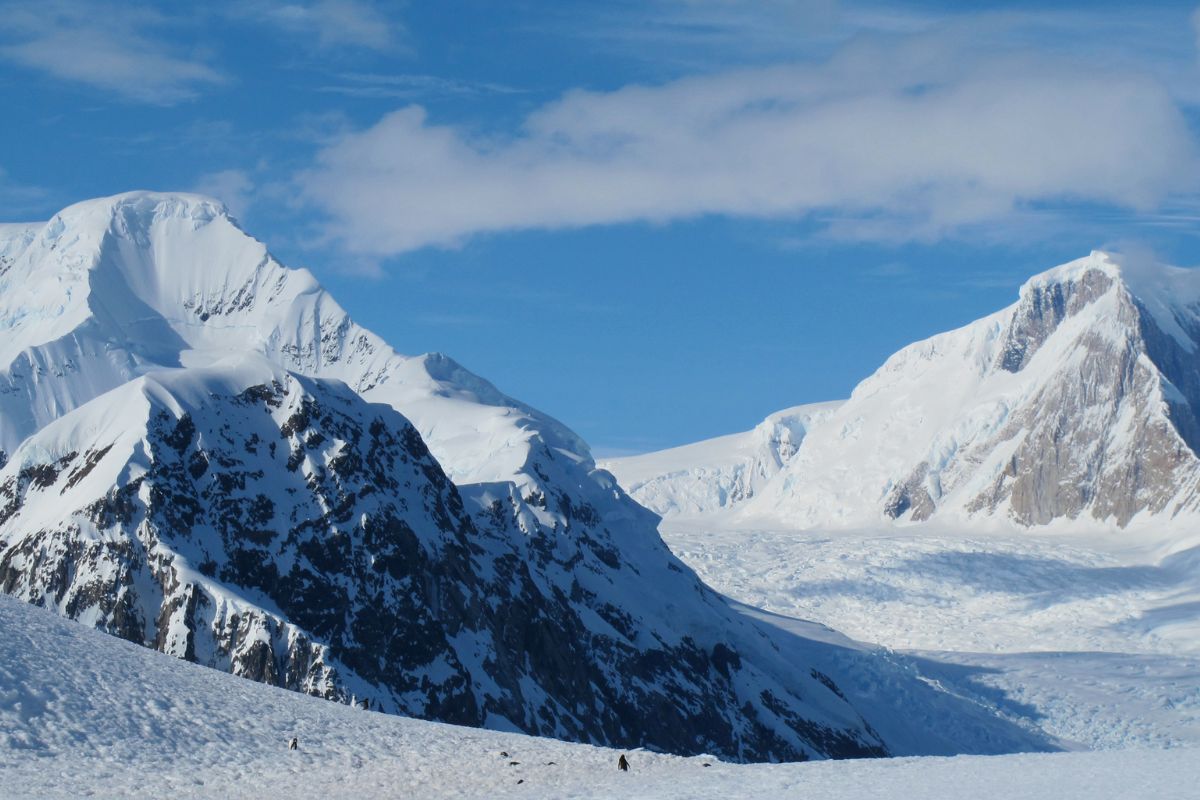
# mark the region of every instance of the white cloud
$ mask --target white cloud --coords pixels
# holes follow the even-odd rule
[[[319,46],[324,48],[341,46],[362,47],[378,50],[393,48],[403,39],[404,29],[374,4],[363,0],[316,0],[312,2],[277,2],[273,0],[257,0],[240,7],[236,13],[247,13],[291,33],[315,37]]]
[[[394,74],[348,72],[336,76],[342,80],[342,84],[319,87],[318,91],[346,96],[375,99],[386,98],[412,100],[423,97],[469,96],[491,94],[515,94],[521,91],[513,87],[493,82],[467,81],[425,74],[404,73]]]
[[[329,235],[357,253],[394,254],[429,245],[452,245],[474,234],[532,228],[546,229],[645,220],[659,222],[711,214],[784,219],[828,215],[859,236],[935,238],[968,226],[1004,218],[1028,204],[1086,202],[1147,211],[1196,178],[1196,148],[1184,119],[1167,92],[1151,78],[1023,56],[979,56],[963,38],[924,35],[853,43],[825,64],[744,70],[606,92],[575,91],[531,113],[517,132],[487,136],[431,122],[419,106],[397,110],[366,130],[343,134],[320,152],[315,166],[297,177],[306,200],[329,217]]]
[[[69,0],[46,0],[42,2],[10,2],[0,6],[0,57],[32,69],[43,71],[61,79],[81,83],[115,93],[131,100],[156,104],[171,104],[194,96],[198,86],[223,82],[223,76],[213,68],[197,60],[185,58],[160,43],[147,31],[163,26],[168,21],[152,10],[131,5]]]
[[[233,169],[229,169],[202,175],[193,188],[193,192],[213,197],[223,202],[235,218],[242,218],[250,205],[255,188],[254,183],[244,171]]]

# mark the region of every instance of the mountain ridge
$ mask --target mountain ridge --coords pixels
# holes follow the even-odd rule
[[[773,413],[749,431],[731,434],[646,454],[601,460],[597,465],[617,475],[622,486],[635,500],[660,515],[685,518],[730,509],[752,498],[797,452],[808,430],[837,409],[842,400],[801,405]]]
[[[1200,508],[1200,420],[1200,374],[1192,355],[1200,345],[1200,272],[1096,252],[1032,277],[1022,285],[1016,303],[964,326],[903,347],[856,387],[848,400],[809,430],[794,455],[753,497],[722,516],[722,524],[789,528],[860,527],[939,520],[955,524],[994,522],[1023,526],[1086,524],[1122,529],[1191,518]],[[620,476],[624,465],[619,461],[608,465]]]

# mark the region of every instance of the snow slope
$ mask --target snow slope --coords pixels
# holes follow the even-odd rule
[[[684,518],[726,510],[751,498],[794,456],[808,430],[835,411],[841,402],[802,405],[774,413],[750,431],[729,435],[649,454],[601,461],[598,466],[613,473],[623,488],[639,503],[661,515]]]
[[[1195,750],[1146,750],[981,757],[917,758],[736,766],[711,757],[684,758],[638,751],[628,753],[632,768],[627,774],[616,771],[617,751],[519,735],[450,726],[367,712],[231,677],[108,637],[11,599],[0,599],[0,753],[0,796],[62,798],[87,796],[118,797],[292,798],[324,796],[454,798],[483,797],[598,798],[622,795],[650,798],[806,797],[914,800],[960,796],[994,796],[1001,786],[1005,797],[1056,800],[1152,797],[1162,800],[1193,797],[1200,770]],[[294,735],[300,748],[289,752],[286,744]]]

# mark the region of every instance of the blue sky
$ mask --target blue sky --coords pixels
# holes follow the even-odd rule
[[[41,219],[73,201],[137,188],[202,191],[217,196],[287,264],[311,268],[356,318],[405,352],[444,351],[512,394],[565,420],[603,453],[644,451],[747,428],[772,411],[794,404],[842,397],[898,347],[1003,307],[1028,275],[1099,248],[1145,249],[1179,265],[1199,264],[1200,18],[1189,4],[1031,3],[865,5],[828,1],[410,2],[241,0],[197,5],[70,0],[0,1],[0,220]]]

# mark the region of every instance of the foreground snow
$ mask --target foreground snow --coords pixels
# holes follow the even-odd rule
[[[915,758],[772,765],[731,765],[713,759],[630,753],[631,773],[615,770],[617,751],[532,737],[430,723],[361,711],[252,682],[186,663],[105,635],[0,595],[0,797],[256,797],[336,796],[373,797],[632,797],[675,798],[802,795],[806,797],[900,799],[993,795],[998,786],[1008,798],[1087,799],[1127,797],[1191,798],[1200,775],[1200,760],[1193,750],[1152,750],[987,757]],[[297,752],[286,750],[292,735],[300,740]]]
[[[665,524],[661,531],[673,550],[714,587],[741,602],[784,616],[815,620],[863,641],[882,644],[919,659],[922,673],[950,690],[990,703],[1011,718],[1035,725],[1053,736],[1089,749],[1200,744],[1200,574],[1194,566],[1200,550],[1184,550],[1163,556],[1155,546],[1136,546],[1105,536],[1039,536],[1029,532],[964,534],[921,527],[845,533],[749,531]]]

